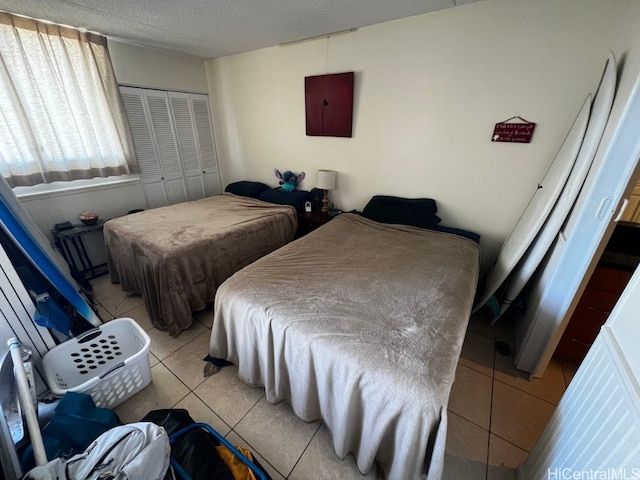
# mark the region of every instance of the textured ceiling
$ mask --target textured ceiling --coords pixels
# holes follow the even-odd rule
[[[175,50],[206,58],[219,57],[374,24],[456,6],[474,0],[73,0],[0,0],[0,10],[95,31],[111,37],[143,45]]]

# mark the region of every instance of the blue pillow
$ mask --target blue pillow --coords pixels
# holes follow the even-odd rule
[[[260,182],[246,181],[239,181],[228,184],[224,191],[226,192],[241,196],[249,197],[257,199],[259,198],[260,194],[269,189],[270,187],[265,184]]]
[[[304,207],[306,202],[311,200],[311,196],[310,192],[302,190],[298,190],[291,192],[286,192],[279,188],[274,188],[265,191],[260,194],[259,199],[268,202],[283,205],[290,205],[296,208],[297,212],[304,212]]]
[[[397,197],[380,195],[372,197],[363,210],[362,215],[366,218],[382,223],[399,224],[419,227],[422,228],[429,228],[439,223],[441,219],[436,215],[437,209],[435,200],[426,198],[412,199]]]
[[[442,232],[454,234],[470,239],[475,242],[479,244],[481,236],[477,233],[465,230],[438,225],[434,225],[431,229]]]

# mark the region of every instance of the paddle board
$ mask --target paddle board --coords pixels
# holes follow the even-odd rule
[[[102,322],[81,294],[77,286],[71,276],[67,266],[56,251],[51,247],[47,239],[24,209],[15,195],[4,179],[0,177],[0,221],[3,227],[14,240],[15,244],[22,250],[25,255],[47,280],[73,305],[80,315],[95,326],[99,326]]]
[[[474,306],[474,312],[484,305],[496,292],[504,282],[523,256],[539,232],[557,200],[570,174],[583,141],[589,117],[592,98],[589,94],[563,143],[521,217],[501,248],[492,268],[485,280],[486,286],[483,294]]]
[[[577,159],[564,188],[557,202],[539,234],[516,268],[509,276],[505,293],[500,306],[500,314],[494,318],[493,323],[503,314],[520,293],[537,268],[559,232],[577,198],[591,166],[602,137],[613,103],[616,84],[616,63],[614,55],[610,53],[606,62],[602,77],[595,95],[587,128]]]

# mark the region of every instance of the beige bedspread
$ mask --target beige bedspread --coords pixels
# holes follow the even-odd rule
[[[428,479],[439,479],[442,472],[447,428],[447,404],[473,301],[479,269],[479,247],[470,240],[457,236],[410,227],[379,224],[352,214],[343,214],[314,232],[266,256],[231,277],[217,290],[210,350],[211,356],[229,359],[238,365],[240,379],[250,384],[264,385],[269,403],[289,402],[297,415],[305,421],[322,420],[331,431],[336,454],[341,458],[352,453],[361,472],[368,472],[376,459],[386,477],[401,480],[417,478],[426,470]]]
[[[177,204],[129,215],[108,221],[103,225],[108,265],[112,282],[120,282],[123,291],[138,293],[142,295],[154,326],[175,336],[192,324],[192,312],[205,308],[207,302],[213,301],[218,286],[234,273],[259,258],[291,241],[294,237],[297,226],[297,216],[294,207],[276,205],[249,198],[224,194],[196,201]]]

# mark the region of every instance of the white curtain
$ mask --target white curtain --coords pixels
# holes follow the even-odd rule
[[[133,146],[107,47],[106,37],[4,13],[0,13],[0,173],[11,186],[27,186],[42,183],[118,175],[138,172]]]

